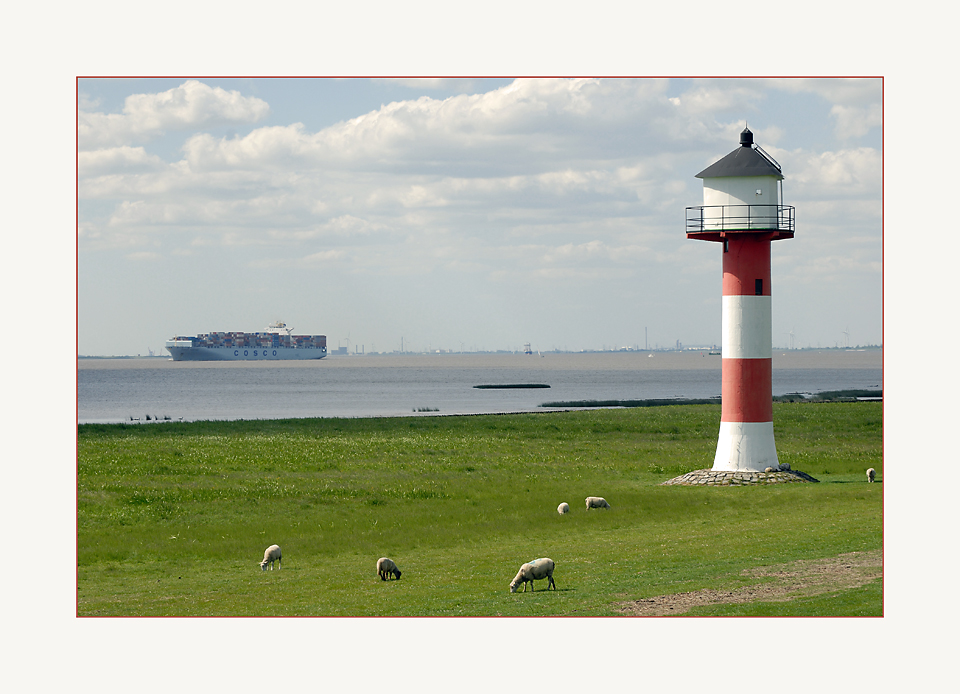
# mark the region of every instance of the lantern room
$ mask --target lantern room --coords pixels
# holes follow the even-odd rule
[[[703,180],[703,205],[686,208],[686,237],[711,241],[722,241],[731,233],[760,233],[770,240],[794,237],[794,207],[781,205],[783,176],[779,164],[753,141],[753,133],[746,127],[740,135],[739,147],[695,176]]]

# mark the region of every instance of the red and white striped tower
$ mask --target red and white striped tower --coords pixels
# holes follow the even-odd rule
[[[772,415],[772,321],[771,298],[771,240],[794,237],[794,207],[781,205],[783,175],[779,165],[753,142],[753,132],[745,128],[740,137],[740,147],[698,174],[704,185],[703,206],[686,208],[686,229],[688,238],[720,242],[723,250],[722,317],[722,414],[713,471],[762,471],[779,465],[774,438]]]

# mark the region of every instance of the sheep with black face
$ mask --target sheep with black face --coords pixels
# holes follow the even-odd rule
[[[586,505],[586,510],[590,510],[592,508],[603,508],[610,509],[611,507],[605,499],[601,497],[594,497],[586,497],[585,501]]]
[[[397,567],[394,561],[386,557],[382,557],[377,562],[377,572],[380,578],[385,581],[389,575],[393,575],[395,579],[399,580],[401,576],[401,572]]]

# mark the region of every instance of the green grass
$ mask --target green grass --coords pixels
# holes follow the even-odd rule
[[[706,588],[732,589],[750,582],[740,573],[754,567],[882,547],[882,484],[866,484],[864,470],[873,466],[882,481],[882,407],[881,403],[774,404],[775,432],[780,460],[819,479],[822,483],[708,489],[659,485],[666,479],[713,464],[720,406],[706,405],[514,415],[87,425],[78,429],[78,615],[613,615],[618,602]],[[881,592],[860,589],[838,595],[751,606],[712,606],[710,614],[880,614]],[[555,559],[557,591],[509,594],[507,586],[522,563],[542,555]],[[257,563],[272,542],[284,548],[283,570],[261,572]],[[380,582],[374,567],[379,556],[391,556],[404,574],[400,581]],[[585,512],[583,498],[604,495],[612,510]],[[570,503],[571,514],[556,514],[561,500]]]

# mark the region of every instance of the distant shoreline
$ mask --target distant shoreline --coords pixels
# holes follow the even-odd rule
[[[96,355],[78,355],[77,359],[80,360],[96,359],[94,360],[109,359],[146,359],[171,360],[170,355],[114,355],[110,356]]]
[[[541,403],[540,408],[567,408],[574,407],[578,408],[643,407],[653,407],[677,405],[697,405],[706,404],[721,405],[721,397],[698,399],[663,399],[617,400],[590,400],[551,402]],[[773,397],[773,402],[805,402],[814,403],[837,402],[848,402],[865,400],[874,401],[882,401],[882,390],[866,390],[856,389],[824,392],[814,394],[792,393]]]
[[[603,350],[541,350],[539,356],[543,357],[554,355],[609,354],[630,354],[675,355],[704,353],[710,356],[719,356],[719,347],[699,347],[680,349],[640,349],[630,348]],[[521,350],[461,351],[442,350],[421,352],[373,352],[340,354],[330,353],[325,359],[345,357],[373,357],[474,356],[520,355],[531,357],[538,356],[525,353]],[[883,345],[858,346],[854,347],[820,347],[790,348],[773,347],[773,352],[786,353],[834,352],[851,352],[882,351]],[[77,360],[96,359],[148,359],[171,360],[170,354],[141,355],[78,355]]]

